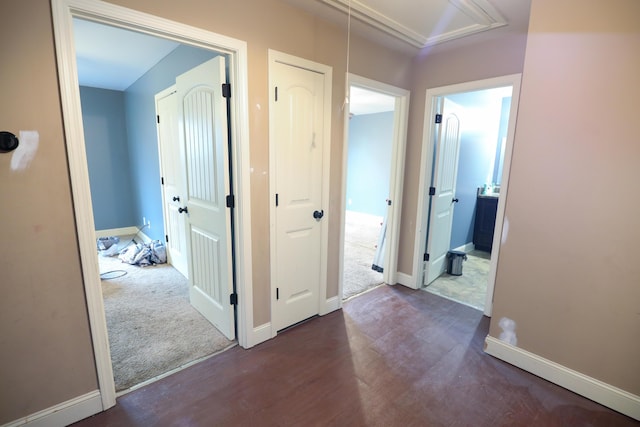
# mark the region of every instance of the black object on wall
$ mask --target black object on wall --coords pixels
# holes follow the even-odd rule
[[[19,140],[13,133],[5,131],[0,131],[0,153],[4,153],[9,152],[17,148],[19,144]]]

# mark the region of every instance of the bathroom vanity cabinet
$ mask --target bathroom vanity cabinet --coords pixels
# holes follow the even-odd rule
[[[479,188],[477,198],[476,211],[474,227],[473,241],[476,250],[491,252],[497,211],[498,199],[498,194],[483,194]]]

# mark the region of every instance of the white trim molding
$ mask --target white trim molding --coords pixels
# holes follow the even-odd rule
[[[402,285],[413,289],[417,289],[415,277],[411,275],[405,273],[399,272],[398,271],[396,275],[397,279],[397,283]]]
[[[14,421],[4,425],[3,427],[15,427],[19,426],[40,427],[48,427],[67,426],[90,416],[102,410],[102,404],[100,392],[96,390],[67,401]]]
[[[136,235],[139,231],[138,227],[132,226],[128,227],[125,227],[112,229],[96,230],[95,235],[96,239],[102,237],[120,236],[127,235]]]
[[[325,315],[337,310],[341,308],[342,304],[341,296],[339,295],[326,299],[325,300],[323,306],[320,311],[319,315]]]
[[[457,28],[447,32],[438,32],[428,35],[401,24],[391,17],[357,0],[321,0],[333,7],[351,15],[356,19],[369,25],[417,48],[422,48],[499,27],[507,25],[506,21],[496,9],[486,0],[449,0],[449,4],[472,20],[473,22],[466,26]]]
[[[596,402],[635,419],[640,421],[640,397],[549,360],[535,354],[509,344],[488,335],[485,340],[486,344],[485,352],[495,357]]]
[[[270,339],[276,335],[272,331],[272,325],[270,321],[259,326],[253,328],[252,346],[257,345]]]
[[[467,253],[467,254],[475,250],[475,245],[471,242],[470,242],[453,249],[455,251],[459,251]]]

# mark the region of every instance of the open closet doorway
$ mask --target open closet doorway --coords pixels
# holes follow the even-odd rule
[[[409,91],[349,74],[349,102],[345,105],[346,115],[343,178],[344,208],[342,212],[343,222],[341,268],[341,295],[345,300],[384,283],[396,284],[398,225],[400,214]]]
[[[231,137],[216,136],[214,146],[221,140],[229,153],[218,157],[224,161],[229,175],[228,193],[222,194],[223,203],[231,201],[230,207],[235,226],[234,239],[228,241],[237,255],[234,270],[228,273],[236,279],[224,282],[236,285],[233,294],[221,295],[222,300],[236,308],[227,311],[237,313],[237,327],[232,329],[242,347],[253,346],[251,296],[245,289],[250,289],[251,276],[250,215],[249,191],[243,191],[249,181],[248,121],[247,114],[246,43],[227,37],[103,2],[87,0],[79,6],[66,0],[52,0],[57,58],[65,131],[78,240],[101,401],[103,410],[115,405],[116,390],[109,344],[110,338],[108,333],[96,243],[96,226],[89,173],[78,69],[82,66],[76,49],[77,33],[74,29],[74,19],[128,31],[179,44],[151,63],[148,67],[162,63],[165,57],[176,53],[181,47],[204,50],[208,55],[200,63],[214,56],[225,56],[227,66],[219,67],[221,73],[234,89],[234,94],[216,109],[230,115],[231,120],[224,119],[225,127],[229,125]],[[144,167],[129,167],[130,175],[136,175],[147,182],[140,192],[144,196],[159,191],[160,180],[154,95],[176,81],[183,63],[172,63],[174,75],[160,77],[146,68],[141,74],[152,77],[143,88],[149,93],[140,104],[126,96],[118,102],[134,114],[140,113],[151,130],[142,135],[125,124],[126,134],[121,131],[110,134],[111,129],[99,117],[95,120],[110,140],[122,138],[134,142],[114,157],[103,156],[102,160],[115,168],[130,155],[129,148],[138,149],[140,157],[148,157],[146,165],[155,165],[155,173],[145,173]],[[142,231],[153,240],[163,240],[162,202],[158,202],[160,215],[133,219],[133,231]],[[122,63],[128,66],[138,63],[139,57],[135,56]],[[121,44],[109,39],[109,46],[126,51]],[[117,231],[132,229],[126,227],[110,229]],[[125,315],[121,321],[125,323],[130,319]],[[131,337],[126,343],[133,343],[136,337]],[[178,271],[174,277],[185,278]],[[142,304],[141,310],[153,304]],[[134,83],[141,83],[144,78],[140,77]],[[220,94],[225,88],[215,87]],[[175,370],[170,370],[161,375],[167,375]],[[83,108],[90,104],[82,101]],[[152,236],[159,231],[159,237]],[[171,81],[163,81],[168,76]]]
[[[420,248],[416,255],[418,286],[428,291],[476,308],[490,316],[495,273],[503,227],[504,210],[519,90],[520,75],[516,75],[435,89],[427,91],[427,101],[421,177],[421,193],[419,222],[422,232],[417,233],[416,247]]]

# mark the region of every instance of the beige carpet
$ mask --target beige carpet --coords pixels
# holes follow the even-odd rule
[[[383,275],[371,268],[375,257],[376,247],[382,227],[382,217],[346,210],[345,219],[344,275],[343,298],[346,299],[363,292],[383,283]]]
[[[472,307],[482,311],[485,305],[490,258],[490,253],[479,251],[471,251],[467,256],[467,261],[463,261],[463,272],[462,276],[455,276],[445,273],[426,287],[422,287],[427,291],[435,294]]]
[[[118,276],[117,269],[127,272],[124,276],[102,281],[102,286],[116,390],[124,390],[198,359],[211,355],[236,344],[226,338],[190,305],[188,294],[188,282],[180,273],[168,264],[145,267],[138,267],[123,263],[117,258],[99,256],[101,274],[113,271],[109,276]],[[121,247],[129,240],[123,238]]]

